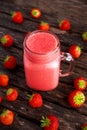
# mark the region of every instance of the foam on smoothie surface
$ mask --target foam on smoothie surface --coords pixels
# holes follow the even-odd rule
[[[52,34],[43,32],[40,32],[36,33],[32,35],[27,39],[26,43],[28,48],[33,52],[42,54],[43,53],[47,53],[53,50],[57,47],[57,40],[56,39]]]

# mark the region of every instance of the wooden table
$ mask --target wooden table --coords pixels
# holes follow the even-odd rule
[[[41,130],[40,125],[40,120],[42,115],[46,116],[50,114],[53,114],[57,116],[59,120],[59,130],[80,130],[80,127],[83,122],[87,123],[87,102],[85,102],[83,106],[77,109],[75,109],[71,108],[68,102],[68,96],[71,91],[74,90],[73,81],[76,77],[81,76],[87,78],[87,43],[83,42],[83,41],[81,36],[83,32],[87,31],[87,1],[85,0],[66,0],[68,1],[62,0],[61,1],[55,0],[49,0],[51,1],[43,0],[39,0],[34,1],[28,0],[25,1],[21,0],[17,1],[11,0],[0,0],[0,38],[5,34],[11,34],[14,38],[14,43],[12,47],[8,49],[3,47],[0,44],[0,71],[5,73],[9,75],[10,79],[10,81],[8,86],[9,87],[5,88],[0,87],[0,93],[3,97],[3,101],[0,105],[0,112],[1,112],[3,108],[7,108],[15,112],[15,116],[14,123],[10,126],[4,126],[0,124],[0,130]],[[72,75],[67,77],[61,78],[58,86],[55,90],[46,92],[39,92],[43,97],[44,102],[43,107],[42,107],[38,109],[34,109],[29,106],[28,103],[27,93],[30,93],[37,92],[27,87],[25,79],[23,64],[23,41],[26,34],[26,32],[36,30],[41,20],[48,22],[50,24],[51,28],[50,30],[56,34],[59,38],[61,43],[61,50],[67,52],[69,47],[73,44],[77,44],[81,46],[82,48],[82,53],[81,57],[76,60],[75,59],[74,74]],[[17,65],[15,69],[11,71],[8,70],[4,68],[3,63],[4,58],[8,54],[13,54],[17,59]],[[19,96],[17,100],[14,102],[8,102],[5,97],[7,88],[12,87],[13,87],[17,88],[19,92]],[[15,24],[11,21],[10,12],[16,10],[18,10],[22,12],[23,12],[24,18],[24,23],[19,25],[20,24]],[[64,31],[60,31],[58,28],[58,20],[66,18],[70,20],[71,24],[71,30],[68,32]],[[42,14],[41,18],[36,20],[36,19],[31,18],[30,14],[30,11],[33,7],[37,7],[41,9],[42,13]],[[85,90],[84,93],[85,94],[87,99],[87,90]],[[65,62],[62,67],[65,68],[66,64]]]

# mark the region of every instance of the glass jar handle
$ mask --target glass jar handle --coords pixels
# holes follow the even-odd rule
[[[74,60],[70,53],[68,53],[62,52],[61,55],[61,60],[64,60],[70,62],[69,68],[68,71],[69,72],[63,73],[63,70],[60,70],[60,77],[68,76],[69,75],[73,73],[74,61]]]

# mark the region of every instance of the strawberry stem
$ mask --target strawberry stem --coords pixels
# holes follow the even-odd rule
[[[1,38],[1,43],[4,44],[7,42],[7,39],[4,37]]]
[[[41,25],[46,25],[47,23],[43,21],[41,21]]]
[[[5,58],[4,62],[7,62],[9,58],[9,56],[8,54]]]
[[[32,100],[32,99],[34,95],[35,94],[29,95],[31,94],[27,94],[27,95],[29,99],[29,101]]]
[[[76,94],[74,98],[74,102],[79,105],[80,104],[84,102],[85,100],[85,98],[84,94]]]
[[[0,117],[6,115],[8,111],[6,108],[4,110],[3,108],[2,114],[1,112]]]
[[[62,20],[59,20],[58,23],[59,26],[61,26],[62,22]]]
[[[15,12],[13,11],[11,11],[11,17],[14,17]]]
[[[50,124],[50,120],[46,117],[42,116],[42,118],[40,122],[41,122],[41,127],[49,126]]]
[[[0,76],[3,75],[2,71],[1,73],[0,71]]]
[[[84,80],[80,80],[78,83],[78,85],[81,87],[79,88],[84,88],[86,86],[86,82]]]
[[[13,91],[12,88],[9,88],[7,91],[7,95],[10,95],[12,92]]]
[[[34,9],[33,11],[32,9],[32,14],[33,16],[37,16],[39,13],[40,12],[36,9]]]

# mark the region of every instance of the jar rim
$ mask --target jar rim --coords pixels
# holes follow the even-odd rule
[[[58,38],[53,32],[49,31],[36,30],[34,31],[29,34],[28,33],[24,40],[24,44],[23,42],[24,46],[24,47],[26,51],[31,53],[35,55],[48,55],[52,53],[55,53],[58,49],[60,47],[60,43]],[[31,50],[28,48],[26,42],[27,44],[26,40],[32,35],[36,33],[40,33],[38,32],[43,32],[51,34],[55,37],[58,42],[57,41],[57,46],[52,50],[46,53],[41,53],[35,52]]]

